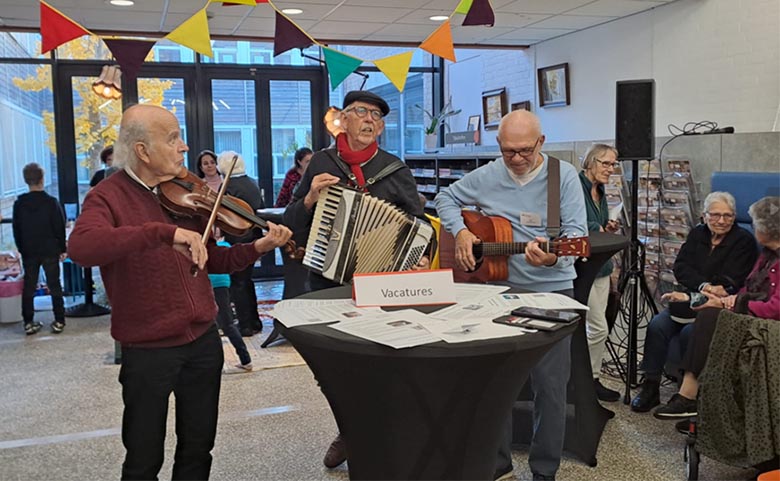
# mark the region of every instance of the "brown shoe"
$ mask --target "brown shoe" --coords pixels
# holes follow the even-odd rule
[[[338,434],[329,447],[324,457],[323,462],[326,467],[330,469],[336,468],[344,462],[347,458],[347,451],[345,442],[340,433]]]

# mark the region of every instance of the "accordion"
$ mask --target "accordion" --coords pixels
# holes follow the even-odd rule
[[[393,272],[407,270],[419,263],[434,232],[430,225],[413,216],[407,214],[388,202],[345,186],[333,185],[322,190],[316,207],[303,261],[304,266],[330,280],[340,283],[346,283],[357,273]]]

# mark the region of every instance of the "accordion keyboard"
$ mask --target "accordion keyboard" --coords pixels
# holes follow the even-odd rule
[[[433,228],[428,224],[404,212],[387,202],[350,188],[336,185],[323,190],[316,206],[303,262],[305,266],[327,278],[339,283],[348,282],[355,273],[389,272],[407,270],[418,263],[424,253],[433,233]]]

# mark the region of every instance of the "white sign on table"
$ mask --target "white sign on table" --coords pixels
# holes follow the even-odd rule
[[[378,307],[452,304],[456,302],[456,293],[451,269],[409,271],[388,273],[355,274],[353,278],[353,297],[357,307],[380,306]]]

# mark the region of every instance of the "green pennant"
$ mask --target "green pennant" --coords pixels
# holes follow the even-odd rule
[[[340,52],[327,47],[323,48],[325,62],[328,70],[331,86],[331,90],[335,90],[339,84],[343,82],[345,78],[356,70],[364,61],[357,58]]]
[[[473,0],[461,0],[459,4],[455,9],[455,13],[463,14],[464,15],[468,14],[473,2]]]

